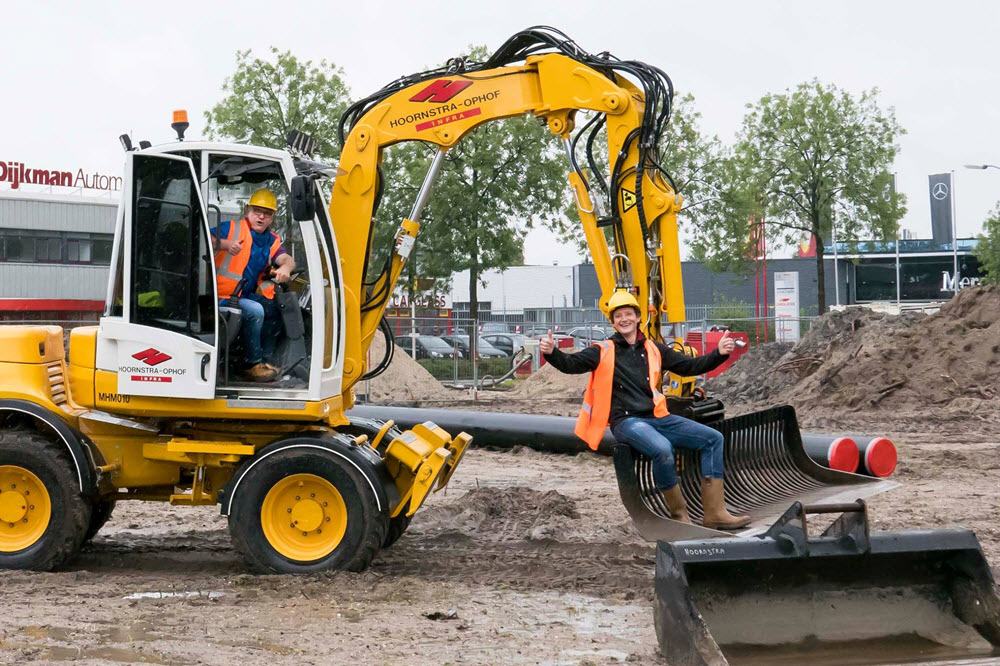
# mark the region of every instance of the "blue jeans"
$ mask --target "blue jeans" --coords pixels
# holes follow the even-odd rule
[[[703,477],[723,479],[724,466],[723,459],[724,437],[719,431],[691,420],[672,414],[662,417],[628,417],[618,422],[611,430],[616,440],[627,445],[651,458],[654,482],[658,490],[667,490],[675,486],[678,482],[673,451],[674,446],[701,451],[701,472]]]
[[[241,321],[241,337],[245,350],[245,366],[250,367],[271,359],[274,353],[278,337],[281,332],[281,319],[277,308],[272,301],[259,296],[255,298],[240,297],[238,302],[242,312]],[[222,299],[219,306],[228,305],[230,299]]]

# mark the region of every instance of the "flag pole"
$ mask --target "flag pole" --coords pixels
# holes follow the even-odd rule
[[[900,255],[899,240],[900,242],[900,228],[896,219],[897,228],[895,248],[895,261],[897,301],[897,308],[900,308],[901,294]],[[896,184],[897,175],[895,172],[893,175],[891,196],[892,200],[893,216],[896,217],[896,200],[895,198],[897,183]]]
[[[836,233],[836,227],[835,216],[832,211],[830,213],[832,229],[832,236],[834,260],[835,293],[836,306],[839,307],[839,285],[838,252]]]
[[[959,290],[959,270],[957,246],[957,227],[956,210],[954,169],[951,172],[951,193],[950,191],[952,210],[952,227],[953,267],[953,278],[954,290],[957,294]]]

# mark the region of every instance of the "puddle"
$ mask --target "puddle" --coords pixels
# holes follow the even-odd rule
[[[168,658],[153,651],[110,647],[93,647],[87,648],[72,646],[47,647],[43,653],[43,658],[49,661],[74,661],[82,659],[102,659],[120,663],[131,664],[143,663],[152,664],[178,664],[187,662],[179,662],[175,657]]]
[[[178,598],[187,599],[196,598],[213,599],[217,599],[224,596],[224,593],[219,591],[193,591],[171,592],[149,591],[151,592],[140,592],[127,595],[123,597],[123,600],[162,599]]]

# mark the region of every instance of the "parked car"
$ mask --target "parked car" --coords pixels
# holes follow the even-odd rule
[[[570,337],[560,330],[560,326],[558,324],[554,325],[550,324],[548,325],[535,325],[526,329],[524,333],[528,338],[538,339],[546,336],[549,330],[552,330],[554,338],[565,338]]]
[[[516,333],[516,325],[504,322],[485,322],[480,325],[479,329],[481,334],[492,333]]]
[[[412,355],[414,339],[416,344],[416,359],[453,358],[464,358],[465,354],[460,349],[456,350],[450,343],[437,336],[415,334],[411,334],[396,337],[396,343],[407,355]]]
[[[614,331],[610,326],[583,326],[570,329],[567,334],[575,339],[578,345],[588,345],[593,342],[604,340],[613,335]]]
[[[440,338],[447,343],[455,347],[468,358],[470,353],[469,336],[465,335],[445,335]],[[505,353],[497,349],[481,337],[478,340],[478,357],[481,359],[499,357],[506,357]]]
[[[508,356],[512,356],[520,349],[524,347],[527,336],[515,333],[493,333],[484,335],[480,338],[485,340],[494,347],[503,352]]]

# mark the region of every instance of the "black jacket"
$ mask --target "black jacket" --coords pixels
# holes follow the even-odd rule
[[[615,343],[615,362],[610,413],[610,422],[612,426],[624,418],[633,416],[648,417],[653,415],[652,392],[649,385],[648,366],[644,344],[645,337],[639,332],[635,345],[629,345],[618,332],[610,338]],[[685,376],[692,376],[707,373],[724,363],[729,358],[716,351],[697,357],[690,357],[661,343],[654,341],[661,354],[663,371]],[[561,372],[569,374],[581,374],[595,370],[598,366],[600,358],[600,348],[595,344],[577,353],[565,354],[557,348],[550,354],[545,355],[546,360]]]

